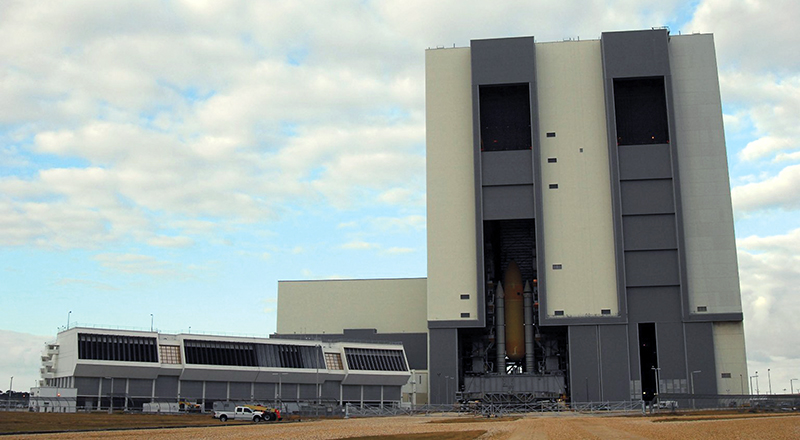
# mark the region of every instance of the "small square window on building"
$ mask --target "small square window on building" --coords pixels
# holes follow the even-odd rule
[[[460,314],[461,318],[468,318],[470,317],[470,313],[468,312],[463,312]]]
[[[562,310],[555,310],[554,313],[555,316],[564,316],[564,311]]]
[[[697,309],[698,312],[707,312],[707,306],[698,306]]]
[[[562,268],[562,264],[553,264],[552,266],[553,270],[561,270]]]

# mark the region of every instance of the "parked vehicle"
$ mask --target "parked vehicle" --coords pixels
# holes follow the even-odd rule
[[[218,418],[221,422],[225,422],[228,420],[251,420],[256,423],[263,421],[273,421],[280,420],[280,414],[279,410],[270,408],[252,405],[253,406],[239,406],[235,407],[234,411],[214,411],[213,418]]]

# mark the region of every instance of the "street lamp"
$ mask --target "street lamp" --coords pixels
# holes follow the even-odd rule
[[[151,315],[151,327],[150,331],[153,332],[153,324],[154,316],[151,312],[150,317]]]
[[[768,376],[769,392],[770,396],[772,394],[771,381],[771,377],[770,373],[771,369],[768,368]]]
[[[793,387],[793,381],[798,380],[800,380],[800,379],[794,378],[795,379],[790,379],[790,384],[791,394],[794,394]]]
[[[695,385],[694,375],[697,373],[701,373],[701,370],[691,371],[691,392],[693,396],[692,401],[693,410],[694,409],[696,409],[695,404],[695,397],[694,399],[695,390],[694,383]]]
[[[321,406],[321,397],[319,379],[319,366],[320,360],[319,356],[322,352],[322,348],[320,344],[316,344],[317,351],[317,358],[315,364],[316,367],[315,386],[317,400],[317,404]]]
[[[272,373],[273,376],[278,376],[279,382],[279,386],[276,393],[275,406],[278,407],[278,402],[282,401],[281,400],[282,388],[282,377],[283,375],[287,375],[289,373]]]
[[[69,328],[70,320],[70,316],[72,312],[71,309],[68,313],[68,317],[67,321],[66,330],[70,329]]]
[[[8,394],[8,402],[7,411],[10,411],[11,405],[11,396],[13,388],[13,380],[14,376],[11,376],[10,381],[9,389]]]
[[[659,373],[661,368],[659,367],[652,366],[651,368],[654,372],[655,378],[656,392],[654,396],[657,404],[658,400],[660,394],[659,377]]]

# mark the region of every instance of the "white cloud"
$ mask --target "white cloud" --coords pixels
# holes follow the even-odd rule
[[[118,288],[108,284],[100,282],[89,280],[69,278],[63,278],[56,282],[56,285],[62,286],[73,285],[93,289],[106,291],[110,291],[119,290]]]
[[[165,277],[186,276],[186,269],[175,263],[159,260],[151,256],[136,254],[127,254],[101,253],[92,258],[98,262],[105,268],[128,274],[142,274]]]
[[[745,317],[746,339],[751,370],[758,369],[762,377],[762,391],[765,387],[766,368],[778,368],[777,374],[781,377],[781,367],[791,363],[796,367],[800,362],[800,349],[797,345],[795,336],[800,333],[800,323],[795,316],[800,307],[800,229],[796,229],[786,234],[765,237],[753,236],[738,240],[741,287]],[[795,373],[786,370],[786,375]]]
[[[400,254],[411,253],[415,251],[413,248],[401,247],[392,247],[385,250],[384,253],[389,254]]]
[[[732,188],[731,192],[734,209],[738,214],[753,211],[775,209],[793,210],[800,209],[800,171],[800,165],[791,165],[780,171],[778,175],[767,179]]]
[[[381,246],[377,244],[356,240],[344,244],[340,246],[341,249],[350,250],[369,250],[376,249]]]
[[[45,343],[54,339],[53,337],[36,335],[5,330],[0,330],[0,353],[4,353],[0,358],[0,377],[7,379],[13,375],[13,390],[18,391],[27,391],[34,385],[34,381],[39,379],[39,369],[41,365],[41,353]],[[8,384],[4,383],[1,388],[6,391]]]

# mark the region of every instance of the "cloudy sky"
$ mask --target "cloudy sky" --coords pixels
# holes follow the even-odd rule
[[[266,335],[274,331],[277,280],[297,279],[425,276],[424,49],[439,46],[467,46],[475,38],[535,35],[538,41],[599,38],[601,32],[669,25],[672,33],[712,32],[716,41],[739,251],[742,294],[751,375],[758,369],[762,391],[767,388],[766,369],[770,367],[774,392],[789,388],[789,378],[800,377],[800,216],[800,55],[795,42],[800,5],[790,0],[528,1],[487,2],[347,1],[3,1],[0,8],[0,323],[0,382],[15,376],[14,389],[27,389],[38,375],[38,351],[66,322],[149,329],[151,322],[162,331],[224,332]]]

